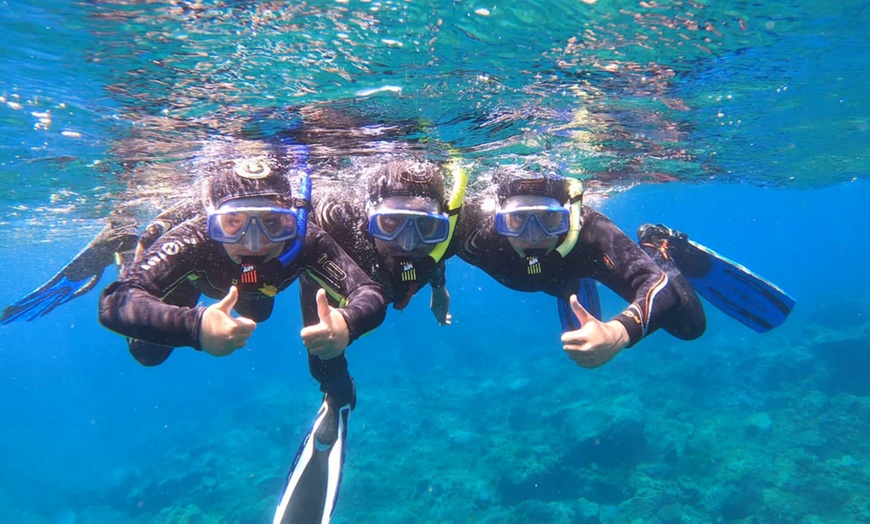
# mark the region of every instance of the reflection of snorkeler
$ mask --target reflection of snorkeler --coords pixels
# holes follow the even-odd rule
[[[757,331],[765,331],[783,323],[795,302],[775,286],[728,260],[663,226],[643,225],[639,232],[641,247],[634,243],[614,224],[602,214],[581,205],[582,193],[579,182],[553,175],[521,172],[514,176],[499,173],[494,205],[487,205],[484,199],[475,199],[464,206],[459,228],[460,257],[483,270],[507,287],[522,291],[543,291],[558,298],[564,332],[562,339],[564,351],[580,366],[597,367],[608,362],[625,347],[630,347],[659,327],[684,341],[702,336],[706,326],[705,315],[696,290],[725,312]],[[629,306],[609,322],[602,322],[581,305],[576,296],[581,283],[590,278],[601,282],[629,302]]]

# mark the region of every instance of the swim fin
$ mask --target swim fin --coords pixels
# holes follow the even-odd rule
[[[743,266],[694,241],[688,240],[689,246],[699,254],[709,258],[711,269],[701,276],[685,275],[699,294],[723,312],[759,333],[764,333],[784,323],[796,303],[794,299],[777,286]],[[679,257],[675,257],[676,264],[680,267]]]
[[[0,324],[7,324],[20,320],[32,321],[45,315],[57,307],[90,291],[98,282],[105,268],[114,262],[115,254],[134,249],[138,238],[137,222],[132,219],[114,219],[69,263],[49,281],[5,308],[0,316]]]
[[[337,502],[345,454],[345,445],[348,417],[352,407],[348,404],[336,407],[330,402],[331,396],[327,394],[309,431],[302,443],[291,467],[272,524],[328,524]]]
[[[597,284],[595,280],[591,278],[581,278],[576,294],[581,305],[599,321],[602,317],[600,300],[597,288]],[[580,329],[581,325],[578,319],[574,314],[568,301],[562,298],[557,298],[557,302],[558,310],[563,332],[572,331]]]
[[[777,286],[743,266],[688,238],[685,234],[662,225],[644,224],[637,232],[642,245],[650,245],[665,240],[662,246],[681,272],[690,282],[698,294],[722,311],[758,333],[764,333],[784,323],[796,303],[794,299]]]

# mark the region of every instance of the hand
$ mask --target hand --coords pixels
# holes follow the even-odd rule
[[[338,309],[330,306],[327,300],[325,290],[319,289],[316,295],[317,309],[320,322],[316,325],[303,328],[300,333],[303,343],[311,354],[316,356],[323,360],[327,360],[340,356],[349,343],[349,329],[345,319]]]
[[[628,334],[624,326],[618,321],[601,322],[585,310],[577,299],[576,295],[572,295],[569,300],[572,310],[582,325],[580,329],[563,333],[561,339],[564,350],[573,361],[582,367],[591,368],[602,366],[614,358],[629,342]]]
[[[445,286],[441,288],[432,288],[430,308],[440,326],[450,325],[452,322],[452,316],[449,312],[450,296]]]
[[[231,312],[238,299],[238,289],[233,285],[226,296],[221,301],[206,308],[201,321],[200,340],[203,351],[215,356],[225,356],[244,346],[258,324],[245,317],[232,318]]]

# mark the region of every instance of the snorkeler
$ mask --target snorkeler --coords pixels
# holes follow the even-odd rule
[[[307,171],[285,148],[247,142],[229,142],[210,145],[198,162],[202,188],[201,211],[161,235],[123,271],[119,280],[107,286],[100,298],[100,323],[129,338],[131,353],[144,365],[160,365],[177,346],[189,346],[216,356],[225,356],[244,346],[258,324],[271,316],[275,295],[288,287],[303,273],[311,275],[333,295],[342,297],[341,308],[331,308],[322,289],[315,297],[317,316],[307,319],[300,336],[310,355],[312,374],[319,380],[325,396],[315,421],[299,452],[314,444],[325,459],[315,463],[294,462],[282,500],[285,511],[297,515],[299,521],[314,521],[313,513],[328,516],[334,507],[340,481],[348,414],[356,400],[343,351],[356,338],[380,325],[385,315],[384,293],[323,230],[308,221],[311,183]],[[200,293],[221,301],[208,307],[196,306]],[[302,477],[302,482],[289,483],[295,472]],[[242,317],[230,316],[234,308]]]
[[[431,288],[430,308],[440,326],[451,324],[449,309],[450,297],[446,287],[445,262],[455,251],[452,241],[467,182],[467,175],[456,162],[445,163],[409,157],[400,159],[380,160],[365,159],[357,160],[367,184],[367,199],[348,197],[347,191],[319,191],[314,205],[313,220],[338,242],[369,276],[384,288],[388,303],[398,310],[404,309],[416,293],[428,284]],[[314,312],[305,288],[318,285],[308,277],[300,280],[303,290],[303,311]],[[445,178],[452,179],[453,187],[449,195],[445,194]]]
[[[716,285],[717,290],[727,293],[731,287],[729,272],[720,268],[732,263],[697,245],[671,238],[678,235],[663,227],[642,227],[641,246],[637,245],[604,215],[582,205],[582,188],[579,181],[555,175],[520,172],[512,177],[509,169],[504,168],[496,176],[495,195],[481,195],[464,206],[458,233],[460,258],[478,267],[507,287],[526,292],[542,291],[557,297],[563,328],[563,350],[581,367],[597,367],[607,363],[623,349],[632,346],[660,326],[679,339],[691,340],[701,336],[707,326],[703,308],[693,286],[679,270],[691,264],[697,265],[700,257],[710,257],[708,265],[718,268],[715,274],[727,282]],[[602,283],[628,302],[628,306],[610,321],[602,322],[578,301],[579,290],[587,297],[582,302],[597,304],[595,291],[588,288],[588,278]],[[779,302],[789,311],[794,301],[771,284],[755,276],[754,282],[766,283],[763,287],[742,286],[740,292],[753,291],[751,298],[737,295],[722,300]],[[784,315],[769,320],[773,325],[784,320]],[[747,271],[735,278],[745,280]],[[698,279],[710,274],[697,272]]]
[[[407,305],[413,295],[428,283],[432,288],[430,307],[440,325],[450,324],[449,302],[443,261],[453,252],[449,249],[465,190],[465,172],[451,163],[454,188],[449,198],[445,198],[444,186],[445,164],[410,158],[386,161],[366,158],[363,162],[373,171],[368,178],[368,199],[354,199],[346,189],[329,192],[319,188],[312,215],[315,222],[341,245],[352,259],[374,280],[384,287],[387,302],[401,310]],[[324,443],[310,439],[299,450],[274,519],[274,523],[325,522],[333,509],[328,500],[325,507],[319,491],[308,489],[312,486],[327,485],[336,477],[330,453],[324,451]],[[324,292],[319,289],[323,284],[316,273],[300,276],[300,295],[305,323],[316,322],[323,304],[312,299]],[[325,387],[329,386],[329,376],[345,376],[348,362],[341,356],[325,361],[309,355],[311,373]],[[343,438],[348,417],[344,412],[341,418],[331,420],[340,424],[340,431],[326,433]],[[329,301],[339,306],[342,300],[330,293]],[[331,423],[318,417],[312,432],[318,425]],[[309,488],[300,487],[305,482]],[[334,368],[344,371],[338,374]]]

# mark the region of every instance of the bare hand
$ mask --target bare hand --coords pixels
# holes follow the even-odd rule
[[[602,366],[611,360],[628,344],[629,338],[624,326],[619,321],[601,322],[585,310],[577,299],[576,295],[571,295],[570,300],[571,307],[581,324],[581,329],[564,333],[561,338],[564,350],[573,361],[582,367],[591,368]]]
[[[349,329],[345,319],[338,309],[330,306],[327,300],[325,290],[319,289],[316,294],[317,310],[320,321],[317,325],[305,327],[300,332],[303,343],[311,354],[316,356],[323,360],[327,360],[341,355],[349,343]]]
[[[208,307],[202,317],[200,333],[200,341],[203,351],[215,356],[225,356],[244,346],[258,324],[245,317],[232,318],[231,312],[238,299],[238,289],[233,285],[226,296],[219,302]]]
[[[430,308],[440,326],[450,325],[452,322],[452,316],[449,312],[450,296],[445,286],[441,288],[432,288],[430,304]]]

